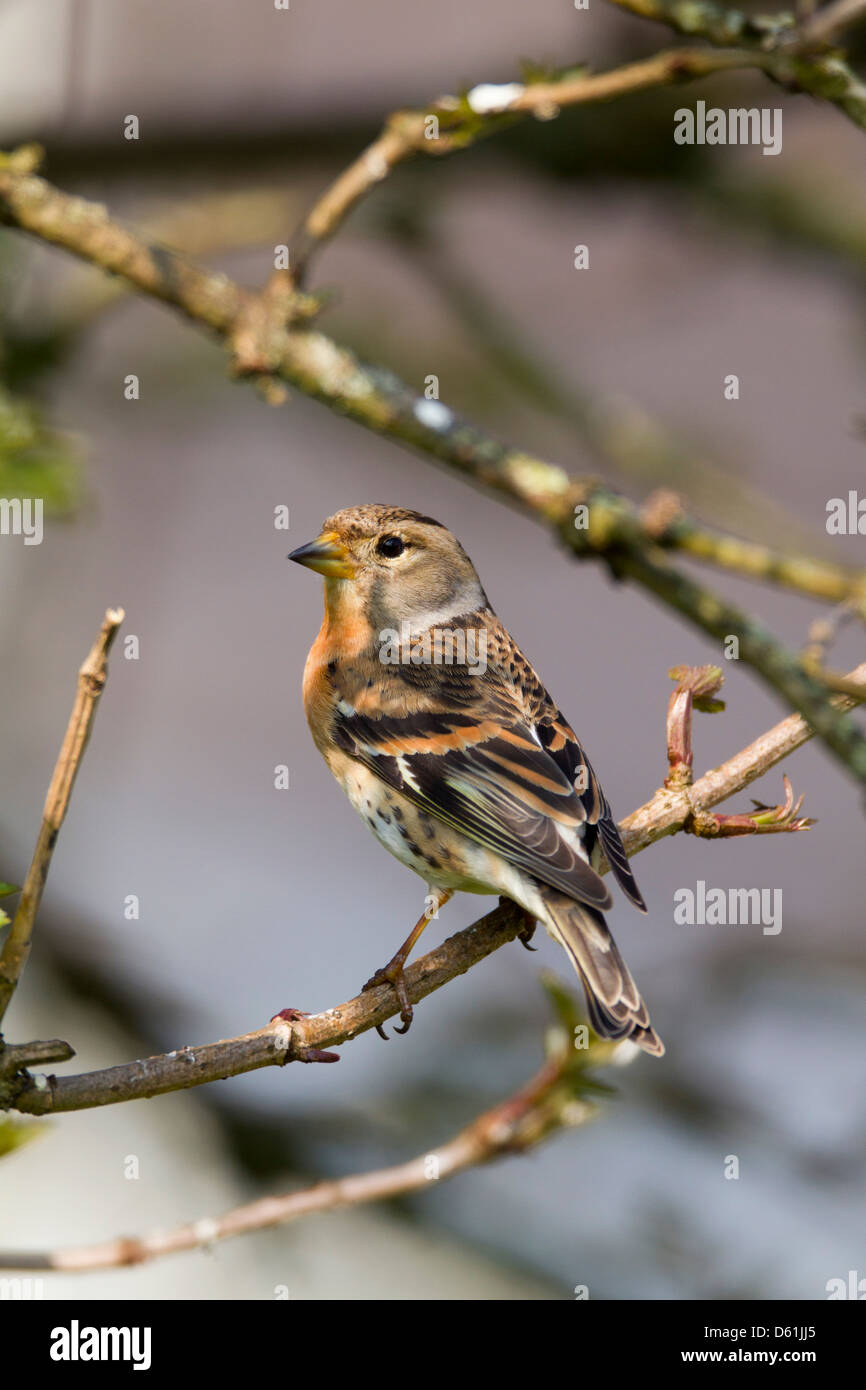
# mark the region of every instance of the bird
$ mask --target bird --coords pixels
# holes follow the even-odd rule
[[[639,911],[647,911],[603,790],[576,736],[533,668],[495,614],[469,556],[450,530],[430,516],[398,506],[367,504],[341,509],[326,519],[318,538],[292,551],[288,558],[324,577],[324,620],[304,666],[303,702],[312,738],[350,802],[385,848],[426,882],[425,912],[390,962],[367,981],[364,990],[387,983],[395,989],[404,1034],[413,1020],[403,966],[429,920],[457,891],[501,895],[520,906],[532,933],[537,921],[565,950],[585,990],[589,1020],[598,1037],[628,1041],[658,1057],[665,1051],[641,996],[604,920],[613,896],[597,869],[603,853],[623,893]]]

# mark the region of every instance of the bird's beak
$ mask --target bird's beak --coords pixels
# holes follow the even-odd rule
[[[319,572],[328,578],[348,579],[355,576],[355,567],[348,552],[336,532],[324,532],[313,541],[299,547],[289,554],[288,559]]]

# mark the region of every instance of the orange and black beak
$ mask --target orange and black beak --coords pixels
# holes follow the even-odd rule
[[[354,564],[347,550],[336,532],[324,532],[313,541],[301,546],[289,554],[288,558],[293,561],[318,572],[328,578],[353,578],[356,572]]]

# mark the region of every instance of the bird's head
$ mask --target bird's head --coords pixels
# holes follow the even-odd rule
[[[450,531],[432,518],[410,510],[377,504],[341,509],[325,521],[319,537],[293,551],[288,558],[324,575],[326,606],[330,613],[362,609],[373,629],[394,627],[407,620],[414,631],[423,631],[458,616],[488,607],[488,602],[471,561]]]

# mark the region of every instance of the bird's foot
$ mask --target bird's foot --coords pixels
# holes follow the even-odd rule
[[[403,1027],[395,1025],[395,1032],[402,1035],[408,1032],[413,1019],[413,1007],[409,999],[404,971],[405,957],[401,951],[387,965],[376,971],[362,987],[362,993],[389,983],[395,991],[400,1008],[400,1017]],[[375,1030],[384,1041],[389,1039],[382,1025],[378,1024]]]
[[[525,949],[534,952],[538,949],[530,944],[536,930],[537,925],[537,921],[529,912],[524,912],[524,928],[518,934],[517,938]]]

